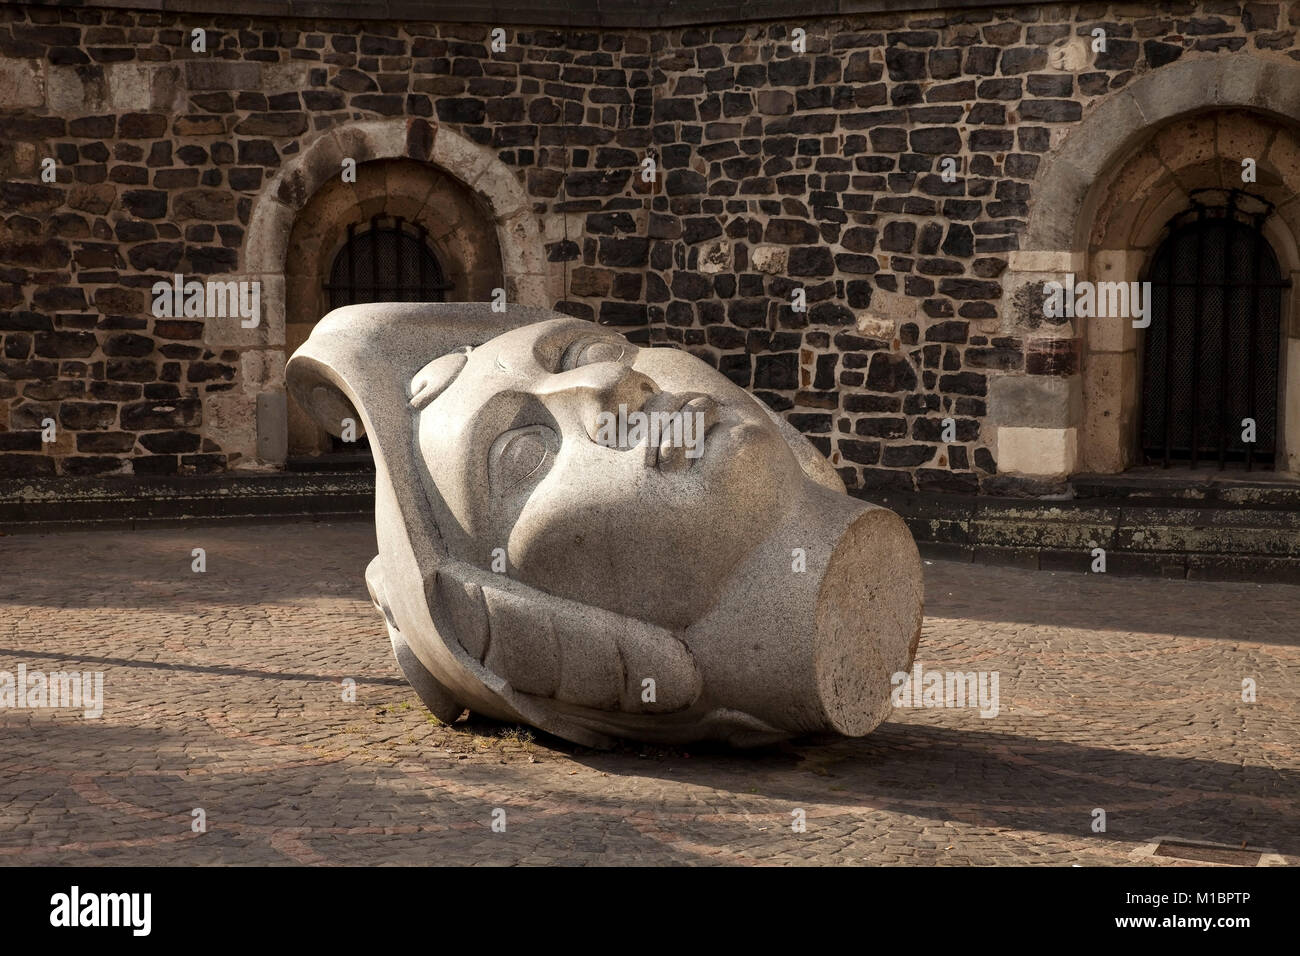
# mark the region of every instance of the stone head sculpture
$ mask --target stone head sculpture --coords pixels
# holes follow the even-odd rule
[[[496,314],[488,304],[378,304],[339,308],[323,318],[288,364],[289,386],[300,405],[334,435],[350,417],[369,436],[375,460],[378,555],[367,569],[367,583],[405,675],[435,715],[451,722],[466,708],[502,720],[523,722],[585,746],[609,746],[616,737],[671,744],[714,738],[745,746],[808,733],[866,734],[888,715],[891,674],[910,668],[921,626],[921,571],[916,546],[895,513],[849,498],[835,470],[800,433],[706,363],[678,349],[637,347],[613,330],[549,311],[515,306]]]

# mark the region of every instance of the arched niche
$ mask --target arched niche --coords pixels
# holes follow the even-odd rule
[[[1275,211],[1263,224],[1262,234],[1295,286],[1300,283],[1300,259],[1297,255],[1300,211],[1300,125],[1262,111],[1217,108],[1182,116],[1163,124],[1097,181],[1084,275],[1093,281],[1146,281],[1153,256],[1170,234],[1170,221],[1191,207],[1197,191],[1243,189],[1273,204]],[[1079,471],[1114,474],[1138,463],[1142,361],[1147,331],[1122,320],[1093,319],[1081,321],[1082,418],[1079,436]],[[1293,406],[1300,396],[1300,314],[1294,288],[1284,293],[1281,339],[1278,343],[1280,367],[1277,471],[1300,472],[1300,415]],[[1243,171],[1254,177],[1243,182]]]
[[[1024,335],[1030,352],[1066,356],[1064,376],[1013,375],[991,386],[990,425],[997,433],[999,469],[1028,475],[1060,477],[1074,473],[1119,473],[1136,463],[1143,333],[1128,321],[1091,319],[1044,326],[1041,320],[1042,283],[1063,280],[1066,274],[1098,282],[1140,281],[1173,216],[1188,207],[1194,188],[1239,186],[1264,197],[1277,208],[1263,232],[1296,287],[1300,282],[1300,64],[1251,54],[1191,56],[1133,79],[1123,90],[1105,96],[1045,155],[1031,190],[1029,222],[1003,280],[1002,321],[1006,332]],[[1283,304],[1278,471],[1300,474],[1300,298],[1293,287]],[[1254,183],[1242,183],[1243,159],[1254,159]],[[1017,450],[1014,460],[1001,454],[1004,447]]]
[[[551,305],[542,227],[516,171],[501,162],[496,154],[429,120],[400,119],[359,122],[324,132],[283,165],[266,186],[251,211],[244,257],[246,278],[262,282],[263,322],[256,345],[267,350],[262,363],[284,362],[308,328],[326,312],[322,289],[312,287],[310,276],[321,283],[348,223],[379,213],[422,218],[461,284],[452,298],[487,300],[496,286],[505,288],[509,302],[533,306]],[[257,395],[257,457],[266,464],[283,464],[288,451],[291,414],[281,378],[267,376],[274,386]],[[342,183],[344,159],[355,162],[357,183]]]
[[[469,188],[437,168],[405,158],[366,162],[356,168],[355,183],[335,177],[318,189],[297,216],[290,238],[286,267],[286,352],[292,354],[307,338],[315,324],[331,307],[327,288],[334,263],[348,242],[349,226],[363,231],[373,217],[397,217],[425,230],[428,246],[436,257],[449,288],[443,294],[444,301],[489,301],[495,288],[504,288],[502,257],[493,219]],[[289,398],[288,417],[288,456],[317,455],[330,449],[330,438]]]

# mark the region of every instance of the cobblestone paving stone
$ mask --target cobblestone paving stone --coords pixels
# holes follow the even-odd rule
[[[613,753],[590,752],[533,732],[471,718],[449,728],[435,723],[400,676],[361,577],[375,545],[369,522],[0,537],[0,670],[103,670],[106,708],[99,720],[68,709],[0,709],[0,864],[918,864],[1187,865],[1150,854],[1153,840],[1170,837],[1273,850],[1289,865],[1300,861],[1300,588],[1035,572],[927,561],[927,615],[918,659],[927,669],[999,672],[1001,708],[987,720],[974,709],[898,709],[894,719],[860,741],[800,741],[755,752],[630,747]],[[191,571],[193,547],[206,548],[207,572]],[[506,809],[507,832],[491,832],[492,809]],[[1258,701],[1241,701],[1244,677],[1257,681]],[[1105,808],[1107,832],[1092,833],[1092,810]],[[192,809],[206,811],[207,833],[191,831]],[[792,832],[794,808],[806,812],[807,832]],[[343,680],[356,680],[356,703],[343,702]]]

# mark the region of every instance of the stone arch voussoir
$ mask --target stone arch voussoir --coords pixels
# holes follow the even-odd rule
[[[1114,162],[1121,159],[1155,127],[1176,117],[1209,108],[1234,107],[1259,110],[1300,123],[1300,63],[1265,58],[1253,54],[1209,55],[1180,60],[1140,77],[1090,111],[1056,148],[1047,154],[1031,193],[1033,206],[1020,249],[1026,252],[1081,251],[1086,232],[1081,235],[1078,221],[1094,183]]]

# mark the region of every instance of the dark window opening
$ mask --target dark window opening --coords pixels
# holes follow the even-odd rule
[[[429,242],[426,227],[406,222],[403,218],[374,216],[365,231],[358,231],[356,224],[349,225],[346,243],[336,256],[326,288],[331,308],[366,302],[443,302],[445,292],[453,288],[453,284],[446,281],[440,264]]]
[[[375,216],[360,230],[356,224],[349,225],[345,244],[335,257],[329,279],[325,286],[330,309],[367,302],[445,302],[445,293],[454,287],[446,278],[429,241],[426,227],[405,221],[402,217]],[[370,458],[369,441],[365,435],[350,443],[331,435],[331,458],[336,461],[345,457]]]
[[[1193,468],[1205,462],[1223,469],[1229,462],[1271,469],[1276,455],[1278,424],[1278,391],[1283,290],[1290,286],[1261,230],[1274,206],[1241,190],[1204,189],[1191,192],[1192,207],[1169,222],[1169,234],[1155,254],[1147,278],[1151,282],[1152,310],[1143,350],[1141,444],[1146,464],[1184,464]],[[1244,419],[1255,422],[1255,442],[1243,440]]]

